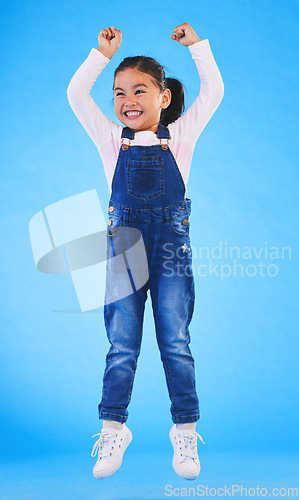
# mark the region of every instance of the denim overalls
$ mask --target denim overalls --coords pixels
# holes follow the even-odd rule
[[[103,383],[102,399],[98,407],[100,419],[124,422],[128,419],[128,405],[130,401],[137,362],[141,346],[144,311],[148,288],[150,290],[157,340],[165,373],[168,391],[171,402],[171,415],[174,423],[196,422],[199,418],[199,409],[195,380],[194,361],[189,346],[190,339],[188,327],[192,317],[194,308],[194,285],[189,234],[189,218],[191,211],[191,200],[185,197],[185,186],[176,162],[168,146],[169,129],[159,124],[156,136],[160,139],[160,145],[144,146],[135,146],[130,144],[134,139],[134,132],[125,126],[122,132],[122,142],[112,183],[112,189],[109,205],[107,236],[107,263],[106,284],[110,282],[109,260],[113,255],[113,249],[128,228],[136,228],[142,233],[148,269],[148,280],[143,286],[123,298],[105,303],[104,316],[108,339],[111,345],[107,355]]]

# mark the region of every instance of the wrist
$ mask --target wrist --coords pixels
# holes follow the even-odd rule
[[[111,60],[111,58],[112,58],[114,54],[112,53],[111,55],[111,52],[106,51],[100,48],[95,49],[97,50],[101,53],[106,57]]]
[[[192,42],[187,46],[190,46],[202,40],[197,36],[196,35],[196,39],[195,37],[193,41],[192,39]]]

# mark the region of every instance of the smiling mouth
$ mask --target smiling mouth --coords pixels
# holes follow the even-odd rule
[[[124,115],[129,118],[134,118],[139,116],[144,112],[140,111],[134,111],[128,110],[130,111],[126,111],[125,110]]]

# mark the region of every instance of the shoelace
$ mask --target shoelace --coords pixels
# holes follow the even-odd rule
[[[115,434],[108,431],[103,430],[101,433],[98,433],[92,436],[93,437],[99,435],[100,437],[95,443],[92,450],[91,455],[92,456],[96,456],[97,451],[98,449],[98,458],[103,458],[107,457],[110,453],[109,452],[111,448],[111,438],[117,437],[116,436],[116,432]]]
[[[179,448],[180,448],[181,452],[180,454],[185,458],[197,459],[197,438],[198,436],[204,445],[205,443],[202,438],[197,432],[193,431],[195,432],[179,432],[178,435],[178,442],[176,443]],[[184,445],[184,450],[180,445],[179,447],[180,443]]]

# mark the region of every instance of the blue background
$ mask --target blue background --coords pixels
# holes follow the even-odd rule
[[[226,88],[222,103],[196,143],[186,194],[192,199],[191,240],[196,253],[200,247],[235,246],[263,249],[277,246],[280,258],[237,259],[242,266],[263,264],[277,266],[277,276],[201,276],[196,271],[196,308],[190,328],[202,417],[196,428],[208,444],[199,446],[202,464],[201,483],[213,485],[239,477],[251,484],[295,481],[298,468],[298,348],[296,223],[298,219],[298,172],[295,151],[297,131],[297,55],[299,7],[297,1],[196,1],[185,4],[171,0],[144,2],[54,1],[47,3],[30,1],[4,5],[1,16],[1,166],[1,298],[1,456],[7,480],[3,483],[2,498],[164,498],[164,484],[185,485],[171,469],[172,448],[168,436],[171,423],[165,379],[157,347],[149,296],[146,308],[143,343],[135,380],[128,424],[133,433],[133,441],[125,455],[123,468],[101,485],[92,478],[93,459],[89,457],[94,440],[90,436],[101,431],[97,413],[108,342],[106,338],[102,309],[81,314],[70,275],[61,276],[41,274],[35,268],[27,225],[34,214],[54,202],[96,188],[105,214],[109,198],[107,183],[98,151],[69,107],[66,90],[72,76],[96,44],[100,29],[113,25],[124,33],[122,45],[92,89],[93,98],[109,117],[115,121],[112,99],[113,70],[125,56],[141,54],[153,56],[168,69],[165,74],[179,78],[185,84],[187,107],[195,100],[199,89],[199,76],[188,49],[169,38],[174,27],[188,21],[202,40],[208,38]],[[15,482],[15,470],[22,466],[25,480]],[[212,259],[213,266],[231,263],[224,259]],[[292,252],[281,259],[281,247],[289,247]],[[201,262],[199,256],[193,260],[196,268]]]

